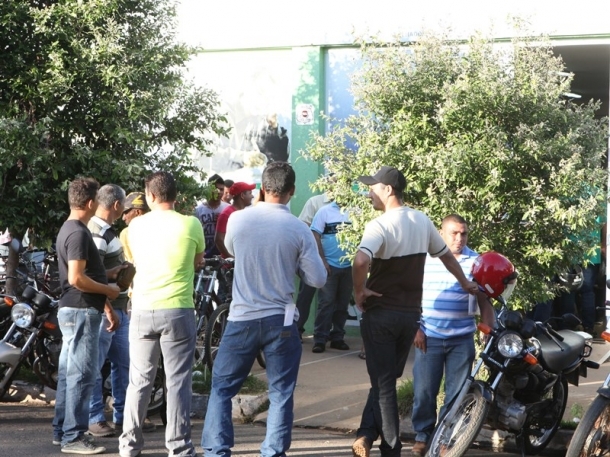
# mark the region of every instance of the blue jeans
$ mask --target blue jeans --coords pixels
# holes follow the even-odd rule
[[[234,441],[234,433],[231,415],[232,409],[231,399],[238,393],[253,364],[259,350],[263,349],[267,365],[266,372],[267,376],[270,405],[268,412],[266,437],[261,446],[260,455],[264,457],[284,457],[290,446],[293,421],[293,400],[302,349],[296,323],[283,327],[284,315],[275,315],[259,319],[244,321],[228,321],[213,367],[212,388],[208,404],[201,443],[205,456],[230,456]]]
[[[147,411],[161,353],[163,354],[163,364],[166,378],[167,396],[167,424],[165,434],[165,443],[169,456],[195,456],[196,454],[191,438],[190,410],[192,395],[192,367],[195,348],[196,328],[195,315],[192,308],[183,309],[132,310],[129,328],[130,358],[129,384],[127,389],[124,414],[123,431],[119,439],[119,454],[124,457],[134,457],[140,453],[144,444],[142,427]]]
[[[345,325],[348,315],[348,308],[353,288],[352,271],[352,267],[338,268],[331,266],[331,271],[324,286],[318,290],[318,307],[315,321],[314,332],[314,343],[319,343],[324,344],[328,341],[343,341],[345,334]]]
[[[97,373],[95,386],[91,397],[89,419],[90,424],[105,421],[101,370],[107,357],[111,363],[111,372],[112,394],[114,401],[113,406],[114,410],[113,421],[117,424],[122,424],[126,391],[129,380],[129,317],[126,311],[120,310],[115,310],[119,320],[119,327],[113,332],[106,331],[109,323],[105,315],[102,316],[99,341],[99,369]]]
[[[62,446],[79,438],[88,430],[89,418],[89,402],[95,382],[96,374],[99,370],[98,363],[98,347],[101,312],[94,308],[79,308],[61,307],[58,312],[58,321],[63,336],[58,371],[58,385],[56,393],[55,414],[53,421],[54,439],[61,440]]]
[[[437,421],[437,399],[443,375],[445,372],[445,401],[438,417],[442,417],[451,406],[461,389],[467,377],[470,373],[475,355],[475,351],[473,333],[468,335],[445,339],[426,337],[426,354],[416,347],[415,360],[413,368],[414,394],[414,402],[412,416],[413,429],[416,433],[416,441],[428,442]]]
[[[382,440],[380,447],[381,455],[385,457],[400,457],[402,445],[399,436],[399,420],[396,389],[396,379],[402,376],[412,342],[419,327],[420,312],[410,312],[392,311],[376,307],[363,313],[360,327],[366,353],[366,363],[371,383],[371,388],[362,415],[361,423],[357,433],[358,437],[365,436],[374,442],[380,435]]]

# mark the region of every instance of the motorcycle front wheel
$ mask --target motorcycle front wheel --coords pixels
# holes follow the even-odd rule
[[[566,457],[598,457],[610,455],[610,399],[598,395],[587,410],[575,431],[569,446]]]
[[[550,442],[557,431],[560,425],[566,406],[568,394],[568,387],[566,378],[562,376],[555,383],[552,390],[547,395],[551,397],[552,401],[549,408],[545,408],[539,415],[532,420],[528,417],[520,438],[517,438],[517,445],[519,445],[519,439],[523,439],[523,445],[526,455],[536,455],[543,451]]]
[[[429,457],[458,457],[464,455],[481,430],[489,409],[489,404],[482,395],[480,390],[472,386],[459,405],[453,417],[448,417],[449,413],[439,424],[436,429],[430,443],[430,447],[426,456]]]

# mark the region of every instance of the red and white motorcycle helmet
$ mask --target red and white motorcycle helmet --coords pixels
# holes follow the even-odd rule
[[[512,292],[518,275],[512,263],[505,256],[493,251],[489,251],[478,256],[474,261],[471,272],[474,280],[485,294],[492,298],[496,298],[504,294],[507,300],[506,292]]]

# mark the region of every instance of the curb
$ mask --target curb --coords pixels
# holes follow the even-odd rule
[[[56,392],[49,388],[43,386],[22,381],[14,381],[4,397],[3,402],[36,405],[54,405]],[[251,422],[256,414],[259,413],[264,405],[268,400],[268,392],[258,395],[237,395],[232,400],[232,418],[235,423],[242,423]],[[204,418],[207,410],[207,406],[209,395],[193,393],[191,403],[191,417]]]
[[[49,405],[54,404],[55,398],[55,391],[42,385],[29,383],[24,381],[14,381],[6,393],[3,400],[4,402],[28,404],[39,405]]]
[[[477,448],[490,449],[496,452],[502,452],[521,453],[521,449],[517,447],[514,434],[498,430],[492,429],[486,425],[484,425],[472,446]],[[559,429],[551,441],[541,455],[559,455],[564,456],[566,452],[573,434],[573,430],[567,430]],[[410,418],[403,418],[400,423],[400,438],[404,441],[415,441],[416,434],[413,430],[412,423]]]
[[[268,401],[268,393],[267,392],[257,395],[237,395],[232,398],[232,418],[235,423],[245,423],[252,422],[255,416]],[[209,396],[208,394],[193,394],[191,404],[191,417],[205,418]]]

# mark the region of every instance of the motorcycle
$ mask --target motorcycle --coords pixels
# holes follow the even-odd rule
[[[589,407],[579,423],[574,433],[565,457],[598,457],[610,455],[610,373],[603,384],[597,391],[597,396]],[[605,340],[610,342],[610,333],[604,331],[601,336]]]
[[[32,369],[44,385],[56,390],[57,384],[57,370],[61,348],[61,333],[57,318],[58,302],[45,294],[37,291],[31,286],[26,286],[20,300],[13,296],[5,295],[0,296],[5,306],[10,308],[12,324],[0,342],[0,398],[6,393],[19,369],[26,362],[31,364]]]
[[[30,286],[26,286],[20,298],[7,295],[0,295],[0,315],[10,310],[12,324],[0,342],[0,399],[6,393],[19,370],[24,364],[29,365],[44,386],[56,391],[57,387],[59,360],[62,344],[62,335],[57,318],[58,308],[58,301]],[[165,411],[166,401],[165,376],[162,362],[160,359],[148,406],[148,415],[159,413],[166,424]],[[103,396],[106,402],[112,395],[110,376],[110,363],[107,359],[101,369]]]
[[[455,457],[464,455],[486,422],[491,428],[515,434],[518,447],[522,449],[523,455],[538,455],[549,443],[558,429],[567,403],[568,383],[578,386],[580,377],[586,377],[588,368],[600,368],[597,363],[587,360],[592,351],[591,336],[585,333],[568,330],[555,331],[549,322],[536,322],[523,316],[521,312],[510,310],[507,305],[508,296],[516,284],[517,274],[513,267],[503,268],[500,281],[486,281],[484,277],[477,279],[477,262],[484,254],[473,265],[473,276],[481,289],[491,299],[495,299],[500,305],[494,329],[480,322],[478,328],[488,340],[473,369],[452,406],[438,424],[431,439],[427,457]],[[577,326],[579,319],[572,314],[559,317],[567,327]],[[491,269],[488,261],[482,270],[487,274]],[[509,260],[493,252],[502,259],[494,257],[494,261]],[[485,258],[478,263],[484,264]]]
[[[593,457],[610,456],[610,375],[609,373],[603,384],[597,391],[597,396],[589,407],[579,423],[574,433],[567,451],[566,457]],[[605,341],[610,342],[610,333],[607,330],[600,335]],[[606,284],[610,289],[610,279]]]

